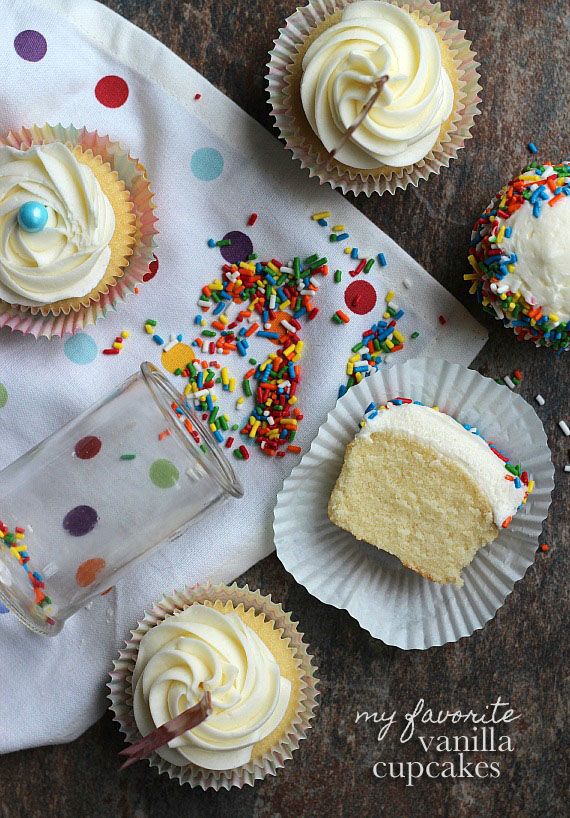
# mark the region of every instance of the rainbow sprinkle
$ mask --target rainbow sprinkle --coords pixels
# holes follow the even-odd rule
[[[530,340],[537,346],[550,347],[561,352],[570,348],[570,321],[562,322],[557,315],[546,311],[527,290],[510,290],[508,275],[516,272],[517,254],[504,251],[503,242],[511,237],[513,228],[507,221],[521,206],[532,207],[534,217],[540,218],[544,208],[554,206],[570,194],[570,163],[554,165],[533,162],[501,190],[474,225],[468,259],[474,272],[464,275],[464,279],[471,282],[470,293],[475,295],[486,311],[492,314],[506,326],[513,328],[519,341]]]
[[[354,385],[377,370],[382,361],[382,355],[395,353],[403,349],[406,340],[397,327],[397,323],[406,313],[393,300],[396,294],[391,291],[386,294],[386,307],[381,319],[364,332],[360,341],[351,348],[352,356],[347,360],[346,373],[348,377],[347,382],[339,387],[338,395],[339,399]]]
[[[45,584],[43,575],[37,571],[32,571],[28,549],[24,541],[25,537],[25,529],[17,526],[12,532],[0,519],[0,539],[13,558],[17,560],[24,570],[33,589],[35,604],[45,618],[47,623],[51,625],[55,624],[53,617],[58,610],[51,599],[45,592]]]

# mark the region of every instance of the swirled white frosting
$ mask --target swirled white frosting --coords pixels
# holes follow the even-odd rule
[[[213,608],[197,603],[148,630],[141,640],[133,676],[135,722],[143,736],[175,717],[198,702],[206,690],[211,692],[213,712],[204,722],[158,750],[159,755],[174,765],[183,766],[190,762],[212,770],[232,769],[251,760],[253,746],[276,729],[286,712],[291,692],[291,683],[281,675],[279,666],[266,646],[253,630],[235,613],[223,613]]]
[[[111,254],[109,243],[116,227],[113,207],[90,168],[79,162],[69,148],[60,142],[22,150],[0,145],[0,299],[27,306],[35,306],[69,298],[82,297],[91,291],[104,276]],[[48,209],[47,226],[40,233],[28,233],[20,227],[17,216],[21,205],[29,201],[40,202]]]
[[[346,131],[360,113],[373,92],[373,83],[386,73],[390,77],[379,98],[363,122],[335,156],[341,162],[357,169],[368,169],[380,166],[403,167],[411,165],[425,157],[437,142],[441,126],[452,112],[454,93],[447,71],[442,65],[441,49],[434,31],[429,26],[420,26],[409,13],[389,3],[376,0],[362,0],[346,6],[340,22],[325,30],[309,47],[304,57],[301,87],[302,104],[311,127],[328,151],[337,147]]]

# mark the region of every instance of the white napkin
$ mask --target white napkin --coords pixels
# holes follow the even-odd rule
[[[50,0],[50,4],[25,0],[0,0],[1,130],[43,122],[84,125],[119,140],[146,164],[156,194],[159,216],[159,274],[117,311],[86,331],[99,348],[94,360],[84,365],[68,359],[63,340],[41,341],[4,331],[0,333],[0,380],[9,396],[0,413],[0,468],[8,464],[127,378],[146,358],[160,365],[160,350],[142,330],[146,318],[156,318],[161,334],[180,333],[191,339],[199,289],[219,272],[220,250],[207,248],[207,238],[221,238],[228,230],[241,230],[252,238],[256,252],[287,258],[321,252],[344,271],[343,284],[334,284],[330,274],[315,299],[322,313],[301,332],[306,344],[299,404],[305,414],[296,441],[306,449],[334,402],[351,346],[377,317],[387,289],[396,289],[398,304],[408,312],[399,324],[406,335],[417,329],[422,335],[392,357],[434,355],[467,365],[484,344],[487,335],[458,302],[401,249],[338,194],[306,177],[276,139],[165,47],[111,11],[90,0]],[[59,637],[47,638],[30,633],[10,614],[0,615],[0,752],[74,739],[101,715],[105,707],[105,686],[113,657],[144,610],[163,594],[188,583],[231,580],[272,551],[272,512],[278,488],[298,458],[270,459],[255,450],[247,464],[232,460],[247,491],[242,501],[234,501],[172,543],[159,547],[113,590],[70,619]],[[314,211],[332,210],[332,223],[344,223],[353,245],[384,253],[389,266],[375,268],[365,279],[376,288],[379,303],[372,314],[352,317],[349,325],[337,327],[329,318],[343,303],[351,265],[340,246],[328,242],[328,232],[309,218]],[[119,76],[128,84],[128,100],[113,109],[98,102],[94,89],[104,76]],[[193,175],[191,156],[201,147],[218,151],[224,162],[220,175],[208,182]],[[132,330],[122,354],[110,358],[100,353],[122,329]],[[214,175],[216,163],[198,165],[194,159],[197,175]],[[41,37],[27,34],[17,39],[19,54],[12,43],[22,31],[38,32],[48,45],[44,57]],[[246,228],[247,219],[252,210],[260,214],[255,227]],[[252,353],[260,358],[266,349],[261,341],[252,344]],[[55,474],[64,494],[67,475]],[[243,363],[232,358],[231,368],[238,374]],[[228,413],[237,418],[232,397]],[[443,327],[437,320],[440,314],[448,321]]]

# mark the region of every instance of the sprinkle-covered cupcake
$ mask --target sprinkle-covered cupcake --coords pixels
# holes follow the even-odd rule
[[[44,126],[9,134],[0,144],[0,325],[48,336],[73,332],[92,322],[142,280],[152,256],[155,217],[145,169],[108,138],[81,129]]]
[[[477,109],[478,76],[472,50],[455,22],[436,5],[425,0],[408,4],[375,0],[337,0],[333,14],[328,4],[315,0],[289,18],[273,52],[268,79],[272,107],[277,125],[293,154],[319,178],[347,191],[382,192],[414,183],[447,165],[468,138]],[[377,95],[380,79],[388,77]]]
[[[343,466],[330,497],[328,508],[330,520],[356,537],[398,557],[404,565],[434,582],[462,584],[461,572],[472,560],[479,549],[495,540],[501,530],[508,527],[517,511],[525,503],[533,485],[527,473],[493,445],[484,440],[474,426],[462,424],[444,413],[407,398],[399,398],[377,408],[373,403],[368,407],[361,430],[346,449]]]
[[[473,272],[463,276],[472,282],[470,292],[476,295],[485,310],[514,330],[518,340],[530,340],[537,346],[546,346],[562,352],[570,347],[570,265],[566,248],[566,239],[570,231],[570,162],[560,164],[532,163],[500,190],[475,224],[472,232],[469,259]]]
[[[203,722],[156,750],[150,763],[178,780],[207,788],[241,786],[275,772],[305,736],[315,705],[314,669],[301,637],[289,615],[269,599],[234,584],[230,586],[199,586],[161,601],[133,633],[133,637],[115,664],[111,687],[112,707],[129,742],[147,734],[198,704],[206,692],[210,693],[212,712]]]

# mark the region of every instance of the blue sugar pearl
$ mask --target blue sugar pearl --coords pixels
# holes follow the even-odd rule
[[[21,228],[27,232],[32,233],[41,232],[46,226],[48,219],[48,213],[47,208],[42,204],[34,201],[30,201],[23,204],[18,211],[18,222]]]

